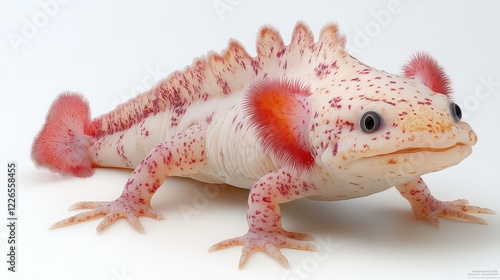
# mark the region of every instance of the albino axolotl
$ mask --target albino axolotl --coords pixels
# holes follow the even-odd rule
[[[410,202],[415,217],[439,224],[438,216],[485,224],[484,220],[469,214],[492,214],[493,210],[468,205],[467,200],[441,201],[432,196],[421,175],[456,165],[470,154],[478,138],[470,126],[461,120],[461,108],[451,100],[450,80],[435,60],[425,53],[418,53],[404,66],[402,75],[390,74],[364,64],[344,51],[346,39],[338,31],[337,24],[329,24],[322,29],[317,43],[306,24],[299,22],[295,27],[290,44],[286,46],[277,30],[267,26],[260,30],[256,46],[257,57],[250,56],[240,44],[233,40],[222,54],[211,53],[194,61],[192,65],[171,75],[151,89],[104,115],[91,119],[88,103],[79,93],[63,92],[52,104],[44,126],[33,143],[32,158],[36,165],[58,173],[84,177],[92,176],[94,167],[114,167],[134,169],[119,198],[109,202],[82,202],[74,204],[70,209],[94,209],[55,223],[54,228],[103,217],[96,231],[101,232],[122,216],[139,232],[145,231],[138,218],[144,216],[160,220],[164,217],[150,207],[151,198],[167,177],[182,176],[209,183],[224,183],[249,190],[247,218],[249,229],[245,235],[220,242],[210,247],[212,251],[238,245],[244,246],[238,267],[243,268],[252,252],[265,251],[287,268],[289,264],[279,248],[315,250],[309,235],[287,231],[282,228],[279,204],[306,197],[317,200],[343,200],[366,196],[394,187]]]

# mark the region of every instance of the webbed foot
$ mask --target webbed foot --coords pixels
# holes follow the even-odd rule
[[[468,201],[464,199],[460,199],[452,201],[440,201],[432,196],[427,186],[420,177],[401,185],[396,187],[402,196],[408,200],[412,208],[416,220],[426,219],[437,226],[440,224],[439,217],[449,218],[481,224],[488,224],[485,220],[470,214],[495,214],[495,211],[487,208],[483,208],[475,206],[470,206]]]
[[[121,196],[114,201],[102,202],[80,202],[71,206],[69,210],[84,209],[93,209],[93,210],[77,214],[69,218],[60,221],[51,226],[50,229],[53,229],[74,224],[85,221],[104,217],[103,221],[98,226],[96,230],[99,234],[111,225],[111,224],[119,218],[126,218],[131,225],[137,230],[142,233],[144,232],[144,228],[137,217],[144,216],[160,220],[164,219],[163,215],[160,214],[152,209],[149,203],[133,201]]]
[[[412,208],[416,220],[427,219],[433,224],[437,226],[440,224],[439,217],[449,218],[481,224],[488,224],[484,219],[471,215],[472,214],[495,214],[495,211],[487,208],[483,208],[469,205],[468,201],[464,199],[460,199],[452,201],[441,201],[431,196],[430,198],[420,204],[413,203]]]
[[[283,230],[276,232],[255,231],[249,230],[246,234],[240,237],[233,238],[222,241],[208,248],[210,252],[240,245],[243,246],[242,253],[239,263],[239,269],[243,269],[251,254],[257,251],[264,251],[276,260],[286,268],[289,267],[288,261],[281,252],[279,248],[289,248],[302,250],[317,251],[317,247],[305,240],[312,240],[311,236],[306,234],[290,232]]]

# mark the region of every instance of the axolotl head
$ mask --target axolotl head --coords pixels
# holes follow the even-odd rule
[[[253,81],[245,94],[245,110],[249,121],[255,128],[259,140],[267,153],[283,166],[299,172],[320,172],[320,179],[328,184],[337,182],[381,189],[409,181],[418,176],[455,165],[468,156],[477,140],[475,133],[468,124],[461,120],[461,109],[451,98],[450,82],[442,67],[427,54],[417,53],[403,69],[403,75],[394,75],[363,64],[345,51],[345,37],[339,33],[336,25],[329,25],[322,29],[318,42],[314,42],[312,32],[300,22],[295,28],[290,45],[285,46],[277,32],[267,28],[263,29],[257,46],[258,60],[262,62],[267,76]]]
[[[394,75],[368,67],[349,56],[344,57],[349,72],[323,89],[323,93],[312,99],[315,105],[321,108],[315,115],[311,121],[313,133],[310,139],[314,150],[319,151],[316,161],[337,178],[352,184],[394,184],[404,183],[417,176],[427,173],[444,169],[458,163],[468,156],[477,140],[476,135],[469,125],[461,120],[462,115],[460,107],[450,98],[449,80],[442,69],[432,57],[419,52],[404,68],[404,76]]]

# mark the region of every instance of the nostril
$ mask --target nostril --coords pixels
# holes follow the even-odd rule
[[[471,145],[473,145],[477,143],[478,139],[478,138],[475,132],[471,132],[471,136],[472,142],[473,144]]]

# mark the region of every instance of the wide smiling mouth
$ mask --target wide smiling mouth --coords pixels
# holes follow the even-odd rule
[[[366,158],[370,158],[388,156],[398,155],[407,154],[411,154],[421,152],[429,152],[438,153],[443,152],[459,147],[467,146],[466,144],[462,143],[459,142],[452,146],[443,148],[422,147],[416,148],[417,147],[411,148],[407,148],[395,151],[390,153],[382,154],[371,156],[366,157]]]

